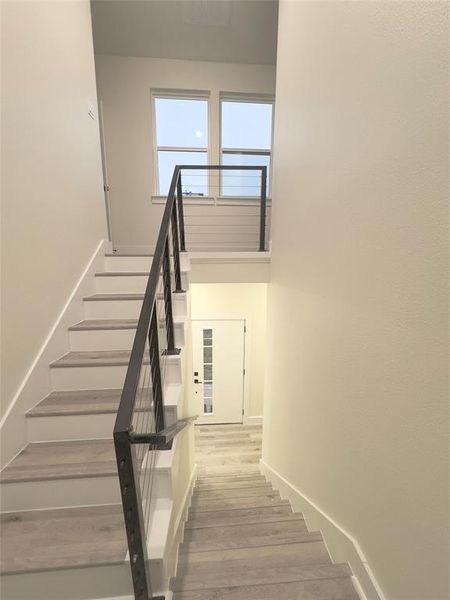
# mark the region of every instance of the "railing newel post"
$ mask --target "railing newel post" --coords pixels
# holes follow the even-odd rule
[[[181,252],[186,252],[185,237],[184,212],[183,200],[182,185],[182,175],[180,170],[178,174],[177,187],[177,193],[178,213],[180,234],[180,238]]]
[[[180,250],[179,239],[178,217],[177,212],[177,203],[174,201],[172,214],[171,218],[172,230],[172,237],[173,257],[174,263],[175,293],[185,292],[182,287],[181,268]]]
[[[152,390],[155,425],[155,429],[157,433],[161,431],[165,428],[165,423],[164,406],[160,362],[160,354],[158,332],[158,322],[157,311],[155,302],[152,313],[148,338],[149,346],[150,372],[151,372]]]
[[[180,350],[175,347],[173,313],[172,291],[171,286],[170,258],[169,240],[167,236],[164,251],[162,268],[163,272],[163,286],[164,304],[166,324],[167,342],[167,347],[166,354],[170,355],[179,354]]]
[[[135,598],[145,600],[151,598],[151,582],[147,549],[147,541],[142,535],[145,531],[144,517],[142,507],[142,502],[135,448],[128,439],[128,432],[114,432],[114,441],[125,526],[130,557],[130,564]]]
[[[266,206],[267,198],[266,200],[267,188],[267,167],[263,166],[261,169],[261,192],[260,215],[260,236],[259,251],[263,252],[265,251],[266,221]]]

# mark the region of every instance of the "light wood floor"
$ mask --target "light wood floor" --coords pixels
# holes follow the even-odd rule
[[[323,541],[321,532],[309,532],[302,514],[293,512],[290,506],[260,473],[258,467],[261,454],[261,428],[257,426],[229,425],[211,426],[196,426],[196,461],[198,465],[198,477],[194,490],[183,539],[180,548],[177,576],[170,581],[174,600],[358,600],[347,564],[333,564]]]
[[[201,425],[195,427],[195,456],[199,474],[223,474],[230,470],[234,472],[238,470],[242,473],[259,473],[259,462],[261,457],[262,427],[258,425],[254,426],[236,425]]]

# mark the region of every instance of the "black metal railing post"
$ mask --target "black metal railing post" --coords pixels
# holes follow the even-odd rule
[[[160,362],[160,353],[158,335],[158,319],[156,305],[155,303],[153,310],[148,337],[149,343],[150,368],[152,384],[152,391],[155,426],[156,433],[162,431],[165,427],[165,421],[163,395]]]
[[[177,210],[177,206],[174,202],[173,209],[171,218],[172,232],[173,260],[174,260],[175,292],[178,293],[185,291],[182,289],[181,266],[180,256],[179,235],[178,219]]]
[[[267,193],[267,167],[261,167],[261,193],[260,216],[260,238],[259,251],[265,252],[266,220],[266,205],[267,201],[266,197]]]
[[[166,240],[162,264],[163,284],[164,305],[165,313],[167,336],[167,347],[166,354],[170,355],[173,354],[179,354],[180,350],[175,347],[174,332],[173,313],[170,266],[170,256],[169,241],[167,236]]]
[[[180,171],[178,176],[177,187],[177,195],[178,211],[180,234],[180,238],[181,252],[186,252],[185,239],[184,212],[183,201],[181,171]]]
[[[130,559],[130,563],[135,600],[149,600],[152,596],[151,583],[147,550],[147,543],[145,537],[145,529],[142,500],[139,482],[139,469],[137,463],[135,447],[130,442],[128,432],[114,433],[114,440],[122,502]]]

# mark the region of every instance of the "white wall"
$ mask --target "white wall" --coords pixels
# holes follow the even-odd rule
[[[88,117],[88,101],[96,107],[96,90],[89,1],[49,2],[2,2],[2,309],[2,389],[1,414],[5,412],[62,308],[102,238],[106,237],[99,143],[98,122]]]
[[[266,396],[263,459],[359,542],[388,600],[443,600],[448,598],[448,495],[447,394],[446,212],[447,180],[446,113],[448,70],[447,4],[434,2],[294,2],[281,0],[278,46],[272,263],[268,302],[269,333],[268,342],[269,391]]]
[[[246,375],[244,385],[244,420],[262,416],[264,392],[265,356],[266,322],[266,307],[267,283],[230,283],[228,284],[191,284],[190,288],[191,300],[191,319],[242,319],[246,320],[245,355],[245,361]]]
[[[152,120],[151,89],[173,89],[210,91],[210,161],[219,163],[219,95],[221,91],[263,94],[274,94],[275,82],[275,68],[271,66],[235,64],[97,55],[96,64],[99,99],[103,101],[106,148],[110,190],[112,221],[112,234],[114,247],[124,250],[143,249],[154,245],[162,214],[163,205],[152,203],[152,195],[156,194],[154,172],[153,125]],[[220,244],[222,248],[233,242],[233,248],[258,250],[258,208],[254,205],[241,208],[234,206],[219,206],[205,201],[202,207],[192,206],[185,208],[188,249],[215,249],[215,243],[211,235],[211,224],[225,223],[225,229],[220,230]],[[231,231],[230,222],[248,226],[244,236],[239,236],[236,227]]]

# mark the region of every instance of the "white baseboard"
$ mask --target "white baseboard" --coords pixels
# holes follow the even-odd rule
[[[263,423],[263,416],[245,416],[244,414],[244,424],[251,425],[258,425]]]
[[[330,516],[261,458],[260,465],[261,471],[279,492],[282,497],[289,500],[295,512],[302,512],[309,529],[312,530],[321,531],[333,561],[338,562],[348,562],[353,572],[353,583],[362,600],[387,600],[377,581],[357,540]]]
[[[82,297],[95,291],[95,272],[103,269],[103,257],[110,244],[107,240],[102,240],[98,245],[70,294],[60,313],[53,324],[14,396],[0,422],[1,440],[1,467],[5,466],[27,443],[25,413],[50,392],[50,373],[49,364],[54,360],[69,351],[69,342],[68,327],[84,318]]]
[[[166,577],[169,583],[171,577],[174,577],[176,573],[178,563],[179,545],[183,538],[184,528],[193,490],[197,476],[197,465],[194,464],[185,493],[182,500],[178,514],[174,517],[174,522],[172,540],[168,540],[167,549],[165,554],[166,572]],[[171,592],[167,591],[165,597],[169,600]]]

